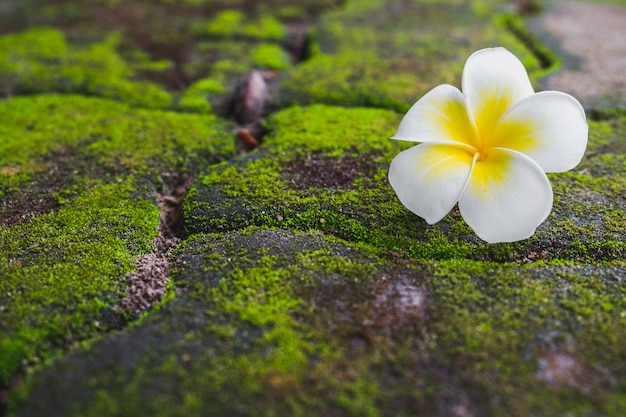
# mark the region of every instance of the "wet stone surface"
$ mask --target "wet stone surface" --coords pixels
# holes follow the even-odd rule
[[[626,296],[626,132],[623,1],[602,2],[326,0],[287,1],[143,0],[91,1],[33,0],[0,2],[0,416],[430,416],[434,417],[619,416],[626,415]],[[586,156],[573,171],[549,175],[555,196],[553,211],[531,239],[509,244],[485,244],[464,223],[456,208],[440,222],[430,226],[401,206],[386,178],[391,158],[411,144],[388,140],[410,104],[439,83],[459,85],[463,63],[474,50],[501,44],[522,59],[537,89],[559,89],[579,98],[587,111],[590,134]]]

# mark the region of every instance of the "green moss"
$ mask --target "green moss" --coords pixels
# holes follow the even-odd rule
[[[233,85],[237,79],[255,69],[282,69],[290,65],[290,57],[276,44],[269,43],[262,39],[235,39],[225,38],[199,42],[194,53],[195,58],[184,64],[185,73],[196,74],[203,79],[207,76],[224,86]]]
[[[258,68],[264,69],[285,70],[291,66],[290,57],[279,45],[263,44],[256,48],[252,53],[252,57],[253,61]]]
[[[437,356],[444,358],[454,357],[455,367],[464,369],[461,378],[465,387],[481,387],[483,394],[475,393],[490,402],[484,414],[493,416],[541,414],[551,415],[555,412],[572,412],[576,415],[584,415],[592,407],[599,415],[616,415],[620,408],[619,391],[601,393],[592,388],[601,378],[594,370],[602,360],[619,364],[618,345],[625,335],[619,328],[623,326],[624,318],[619,312],[625,307],[621,289],[613,284],[610,277],[619,275],[619,271],[607,272],[607,276],[586,272],[584,268],[570,267],[531,267],[522,272],[513,266],[454,261],[434,263],[433,268],[434,278],[428,282],[429,290],[437,302],[429,329],[439,348]],[[568,358],[575,364],[575,369],[561,370],[562,375],[549,374],[552,382],[545,381],[549,372],[558,372],[559,364],[547,363],[556,353]],[[553,384],[554,390],[546,392],[546,385]],[[489,401],[497,396],[504,401],[500,402]],[[524,392],[522,399],[515,393]],[[622,366],[618,366],[620,373],[625,371]],[[553,370],[544,370],[551,365]]]
[[[0,268],[2,276],[0,301],[2,320],[2,351],[0,355],[0,383],[5,384],[22,368],[44,362],[73,344],[107,330],[106,313],[125,294],[124,276],[133,270],[132,258],[152,251],[152,239],[156,236],[159,214],[153,197],[154,186],[161,186],[158,176],[165,170],[195,171],[200,163],[210,163],[232,155],[234,146],[228,127],[211,115],[200,116],[134,108],[108,100],[74,96],[40,95],[0,101],[0,189],[3,194],[2,219],[7,224],[24,223],[0,229],[0,247],[5,259]],[[12,214],[11,204],[35,210],[31,223],[21,217],[22,213]],[[50,208],[40,206],[50,199],[54,201]],[[127,177],[132,172],[138,177]]]
[[[180,99],[177,106],[180,110],[201,113],[206,113],[210,112],[212,107],[210,102],[204,94],[189,93],[185,93]]]
[[[219,13],[203,30],[207,34],[215,36],[235,37],[240,36],[279,41],[285,36],[285,31],[281,23],[271,16],[264,16],[255,20],[247,19],[245,15],[239,10],[226,10]],[[200,33],[200,28],[196,30]]]
[[[377,152],[389,154],[400,149],[397,142],[388,139],[394,132],[400,120],[401,116],[391,111],[356,108],[350,109],[332,106],[314,105],[306,108],[295,106],[273,114],[266,126],[271,132],[264,140],[267,145],[274,145],[272,152],[281,153],[288,149],[300,148],[304,153],[321,153],[330,157],[337,157],[346,153],[350,155],[359,156],[367,152]],[[291,130],[290,126],[298,126]]]
[[[105,410],[113,415],[123,415],[128,413],[169,415],[235,412],[244,415],[307,415],[335,410],[347,415],[377,415],[378,384],[359,371],[368,373],[366,361],[348,365],[340,363],[346,345],[331,339],[316,318],[318,307],[327,315],[327,307],[311,305],[311,296],[324,303],[330,300],[317,292],[320,274],[328,274],[328,287],[319,289],[330,293],[342,284],[350,288],[368,282],[363,273],[373,271],[372,266],[347,257],[352,252],[338,244],[330,244],[319,238],[282,232],[250,231],[248,236],[233,235],[212,241],[200,236],[189,240],[177,250],[184,264],[173,273],[182,295],[140,323],[133,329],[161,335],[158,345],[141,347],[134,356],[138,362],[127,368],[128,363],[115,369],[109,366],[88,386],[100,391],[94,396],[79,394],[72,398],[81,400],[70,405],[74,415],[90,415],[96,410]],[[146,389],[153,390],[158,380],[173,384],[164,392],[159,386],[151,404],[139,405]],[[124,388],[113,391],[100,390],[128,371],[132,373],[125,378]],[[248,239],[268,239],[263,245],[247,244]],[[22,387],[20,396],[35,388],[31,382]],[[101,367],[105,361],[92,361],[90,366]],[[162,315],[175,318],[174,322],[156,317]],[[122,338],[134,337],[132,328]],[[184,397],[178,398],[178,389],[185,391]],[[186,328],[181,334],[171,327]],[[153,338],[141,336],[144,343]],[[322,395],[329,401],[317,401]],[[88,403],[79,403],[89,397]],[[196,329],[188,332],[190,325]]]
[[[376,393],[376,384],[365,378],[345,376],[333,386],[336,391],[324,391],[324,395],[331,395],[330,404],[320,404],[302,387],[310,384],[312,379],[322,378],[330,383],[326,367],[335,363],[344,347],[338,346],[330,348],[324,334],[313,328],[302,317],[312,313],[307,294],[302,298],[302,288],[316,288],[321,273],[353,280],[364,279],[364,272],[373,272],[372,265],[355,262],[325,248],[293,253],[289,251],[278,256],[272,255],[259,258],[252,252],[233,246],[238,256],[238,267],[224,279],[209,293],[208,303],[217,302],[215,317],[219,317],[226,312],[249,324],[267,329],[254,345],[256,350],[266,353],[259,357],[255,354],[237,358],[228,362],[230,367],[238,369],[233,375],[250,375],[251,379],[246,388],[246,392],[265,391],[270,390],[270,396],[278,395],[287,397],[273,404],[266,404],[264,413],[279,413],[287,411],[292,415],[307,415],[312,411],[334,406],[351,415],[378,415],[371,395]],[[229,339],[237,336],[239,326],[231,321]],[[213,264],[221,266],[230,251],[214,258]],[[254,263],[255,267],[246,267],[248,259]],[[314,356],[317,364],[310,364]],[[269,246],[270,251],[276,250]]]
[[[599,120],[589,120],[589,142],[585,157],[578,168],[578,178],[582,179],[586,178],[590,181],[602,181],[602,177],[610,178],[613,184],[603,184],[598,190],[608,185],[612,188],[624,187],[626,168],[626,147],[623,138],[626,133],[626,115],[619,111],[605,112],[591,112],[590,116]]]
[[[308,109],[292,108],[276,114],[270,123],[276,133],[266,137],[267,151],[266,158],[253,160],[243,168],[238,164],[216,166],[215,170],[204,176],[188,196],[186,210],[190,232],[207,231],[206,227],[218,230],[222,227],[239,227],[254,224],[264,224],[270,226],[292,226],[303,230],[314,229],[334,231],[343,237],[350,236],[356,240],[370,234],[358,221],[347,219],[332,208],[341,206],[347,209],[364,197],[356,190],[324,190],[317,187],[293,187],[289,184],[298,184],[296,179],[285,179],[285,173],[297,163],[292,155],[285,160],[286,150],[297,148],[304,159],[310,153],[331,156],[358,160],[362,152],[368,151],[367,158],[373,158],[372,167],[380,166],[384,159],[375,152],[390,154],[396,144],[389,140],[379,138],[390,136],[390,128],[398,119],[398,115],[390,112],[366,109],[345,109],[321,106],[314,106]],[[221,215],[207,215],[208,206],[200,200],[205,196],[198,194],[198,187],[202,187],[202,193],[219,188],[228,199],[254,196],[252,200],[236,207],[224,207],[229,213],[227,222]],[[376,181],[384,181],[384,175],[378,175],[369,165],[367,171],[357,174],[353,180],[360,190],[366,190],[373,179],[366,176],[376,173]],[[379,201],[384,198],[373,189],[368,198]],[[281,128],[292,125],[297,134]],[[282,201],[278,207],[275,201]]]
[[[556,237],[551,244],[555,245],[558,241],[571,243],[564,248],[568,255],[578,259],[608,260],[614,256],[618,259],[626,253],[624,238],[626,231],[621,214],[624,210],[622,202],[623,191],[626,186],[626,160],[621,151],[623,144],[621,139],[625,131],[626,125],[623,115],[618,112],[608,114],[599,121],[590,121],[590,132],[587,152],[580,165],[570,172],[549,175],[555,195],[554,220],[551,231]]]
[[[398,100],[395,96],[399,92],[405,92],[414,88],[416,80],[414,76],[406,74],[394,74],[393,68],[383,63],[371,52],[355,52],[337,57],[333,57],[326,55],[318,55],[295,69],[288,80],[283,84],[283,93],[286,97],[285,102],[300,102],[304,104],[309,104],[314,102],[329,104],[388,108],[400,111],[407,111],[412,100],[416,99],[417,95]],[[385,76],[385,83],[381,81]]]
[[[198,164],[221,159],[234,153],[234,145],[227,125],[211,115],[199,116],[149,110],[132,109],[127,105],[100,99],[70,96],[43,95],[24,98],[14,98],[0,102],[0,191],[5,192],[11,191],[34,174],[50,169],[52,161],[46,156],[56,152],[74,160],[76,170],[81,172],[99,167],[111,172],[132,171],[144,175],[160,174],[161,170],[193,170]]]
[[[67,54],[68,47],[63,34],[57,30],[46,28],[30,29],[20,34],[11,34],[0,37],[0,49],[2,52],[2,67],[3,76],[10,80],[11,73],[15,76],[24,70],[28,71],[35,64],[33,61],[38,59],[47,60],[54,60]]]
[[[26,364],[30,365],[46,361],[67,347],[107,329],[103,314],[124,294],[124,276],[133,270],[132,258],[152,250],[152,240],[157,234],[159,211],[151,201],[133,196],[138,193],[131,179],[120,179],[119,183],[98,186],[57,212],[39,217],[30,223],[0,230],[0,251],[4,256],[4,262],[0,266],[0,274],[4,277],[0,283],[1,326],[0,339],[0,383],[6,384],[11,377]]]
[[[283,283],[292,275],[286,270],[275,271],[272,267],[275,262],[270,258],[260,258],[258,264],[268,266],[233,272],[229,280],[221,280],[219,285],[206,294],[211,303],[216,303],[216,310],[225,313],[235,315],[239,320],[258,327],[265,327],[270,328],[256,344],[262,351],[265,344],[273,347],[273,354],[266,356],[263,362],[266,369],[279,372],[288,372],[305,366],[308,347],[296,329],[296,324],[291,315],[299,309],[301,301],[291,295],[289,290]],[[262,368],[256,370],[263,372]]]
[[[27,93],[57,92],[62,93],[81,93],[115,99],[135,106],[153,108],[163,108],[169,106],[171,101],[170,95],[155,84],[132,80],[134,69],[120,57],[117,51],[119,36],[113,34],[102,42],[83,46],[68,44],[63,34],[55,29],[36,28],[17,34],[9,34],[0,37],[0,79],[8,92]]]
[[[626,229],[626,213],[622,210],[616,209],[612,209],[605,214],[603,218],[604,223],[607,229],[612,232],[622,234]]]
[[[209,100],[210,96],[223,93],[224,89],[223,84],[214,78],[206,78],[198,81],[189,86],[182,95],[179,100],[177,107],[183,110],[202,113],[210,113],[211,109],[211,104]]]
[[[0,101],[0,193],[11,198],[45,183],[46,173],[68,161],[77,180],[48,191],[58,204],[53,211],[22,225],[0,229],[0,246],[7,255],[0,285],[0,384],[5,384],[23,366],[40,368],[13,398],[11,413],[55,415],[318,415],[391,416],[472,414],[490,416],[621,415],[626,407],[624,353],[626,309],[621,281],[626,243],[623,197],[625,174],[623,112],[604,113],[591,123],[590,151],[577,169],[550,177],[555,194],[554,212],[531,239],[511,244],[488,245],[480,242],[455,209],[438,224],[430,226],[400,205],[386,178],[389,161],[408,145],[388,140],[406,109],[427,90],[441,83],[459,84],[463,61],[476,49],[501,43],[519,56],[535,78],[545,71],[536,47],[505,31],[492,6],[501,2],[418,1],[398,3],[352,0],[320,21],[313,50],[322,51],[306,63],[290,69],[283,91],[286,102],[319,102],[387,108],[394,111],[317,105],[284,109],[267,120],[268,134],[260,151],[210,167],[233,152],[228,126],[209,116],[133,109],[137,66],[120,60],[115,37],[95,44],[76,46],[55,31],[14,35],[17,54],[3,60],[0,71],[14,91],[69,91],[115,98],[124,102],[50,95]],[[185,216],[191,236],[177,252],[176,287],[165,304],[119,335],[78,348],[48,367],[34,366],[107,329],[107,311],[123,295],[125,274],[132,270],[133,258],[149,251],[159,215],[141,178],[158,176],[162,171],[195,171],[204,169],[186,197]],[[285,39],[276,21],[253,26],[254,20],[232,11],[221,14],[201,32],[210,40],[193,51],[194,60],[183,69],[210,77],[188,87],[173,107],[195,113],[210,113],[209,100],[233,79],[255,67],[278,67],[281,50],[274,44]],[[82,65],[106,69],[108,79],[83,72]],[[58,407],[44,400],[52,385],[59,394]],[[43,72],[44,62],[63,74],[63,82]],[[72,16],[80,15],[79,6],[67,7]],[[19,74],[37,75],[32,85]],[[512,29],[523,30],[523,21],[515,20]],[[272,7],[259,5],[261,16]]]

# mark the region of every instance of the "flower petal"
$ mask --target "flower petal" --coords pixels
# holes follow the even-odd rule
[[[389,171],[389,180],[401,202],[411,211],[424,219],[430,224],[438,222],[454,207],[470,175],[473,156],[462,147],[427,143],[412,147],[398,154],[391,163]]]
[[[568,94],[555,91],[545,91],[533,95],[519,102],[505,113],[495,127],[492,137],[488,141],[491,146],[512,149],[525,154],[538,163],[545,172],[562,172],[573,168],[579,163],[583,156],[586,148],[588,137],[588,127],[583,108],[577,100]]]
[[[470,120],[466,109],[464,95],[456,88],[446,84],[435,87],[414,104],[404,117],[392,138],[416,142],[462,144],[473,146],[477,145],[477,138],[474,127]]]
[[[545,220],[551,211],[553,196],[550,184],[546,176],[538,165],[528,157],[515,151],[495,149],[490,149],[484,153],[485,160],[476,162],[470,179],[459,201],[459,208],[464,219],[480,238],[491,243],[516,241],[531,237],[537,226]]]
[[[465,63],[462,76],[462,90],[467,100],[468,111],[474,121],[477,130],[481,138],[489,137],[498,119],[512,106],[517,102],[533,94],[533,89],[526,71],[522,63],[514,55],[504,48],[499,47],[480,50],[471,55]]]

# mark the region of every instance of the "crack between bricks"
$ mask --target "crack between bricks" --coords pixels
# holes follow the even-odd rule
[[[163,300],[167,293],[167,285],[170,279],[171,265],[171,256],[176,248],[186,237],[185,227],[182,207],[185,196],[194,179],[193,175],[181,173],[163,173],[162,178],[165,185],[164,190],[154,193],[160,210],[159,234],[153,241],[154,251],[137,258],[134,263],[136,271],[126,277],[126,294],[120,301],[116,307],[117,312],[109,324],[113,328],[123,328],[129,322],[137,318]],[[263,136],[267,133],[263,125],[263,120],[268,114],[269,91],[267,81],[276,77],[276,72],[253,70],[236,82],[227,112],[221,117],[233,120],[235,124],[235,141],[236,153],[240,155],[248,153],[261,145]],[[308,26],[301,24],[290,26],[292,34],[282,46],[292,57],[294,65],[306,61],[309,57],[307,52],[310,44]]]

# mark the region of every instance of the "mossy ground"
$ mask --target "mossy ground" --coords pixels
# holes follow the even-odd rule
[[[443,82],[459,86],[463,62],[475,49],[502,44],[521,58],[535,80],[560,63],[525,30],[524,22],[502,1],[365,1],[241,2],[235,5],[212,0],[142,2],[138,0],[83,2],[33,0],[0,6],[0,55],[0,72],[5,100],[0,101],[0,276],[0,393],[27,369],[27,380],[11,394],[9,416],[189,415],[508,416],[619,416],[625,414],[625,259],[626,118],[622,109],[591,113],[589,149],[583,162],[572,172],[549,175],[555,192],[554,211],[531,239],[513,244],[487,245],[476,237],[455,209],[438,225],[429,226],[399,204],[386,179],[389,160],[408,145],[388,140],[406,109],[427,90]],[[115,311],[137,257],[152,251],[159,218],[153,192],[164,186],[161,174],[175,172],[196,176],[183,207],[189,236],[172,257],[176,262],[168,299],[122,332],[107,334],[120,323]],[[262,148],[235,159],[230,125],[216,117],[237,78],[253,69],[265,70],[275,89]],[[299,52],[291,49],[295,28],[323,12]]]
[[[251,229],[223,235],[195,236],[179,249],[179,264],[174,274],[178,297],[129,331],[97,343],[84,352],[68,357],[22,388],[46,402],[22,404],[23,415],[215,415],[335,415],[374,416],[449,415],[461,408],[476,415],[510,416],[595,415],[617,416],[625,407],[622,392],[625,373],[622,346],[626,318],[623,288],[619,283],[625,267],[519,265],[515,263],[491,263],[463,260],[416,262],[406,257],[385,258],[317,233],[295,233],[282,230]],[[75,391],[75,384],[86,375],[95,375],[88,390]],[[63,399],[64,391],[74,395],[73,411]],[[58,387],[56,396],[46,390],[49,383]],[[53,369],[72,370],[61,376]]]
[[[105,331],[121,320],[115,318],[114,306],[125,294],[125,276],[134,270],[133,259],[154,250],[151,243],[158,233],[159,211],[156,205],[155,190],[163,186],[160,173],[169,171],[193,173],[202,164],[226,158],[234,152],[228,125],[210,115],[200,116],[136,109],[108,100],[75,96],[40,95],[10,99],[0,102],[0,193],[2,200],[0,207],[0,249],[3,259],[0,269],[0,312],[2,316],[0,342],[0,384],[5,385],[19,372],[32,365],[44,363],[67,347]]]
[[[93,1],[85,0],[34,0],[8,3],[0,16],[0,34],[7,33],[0,41],[0,95],[56,91],[64,93],[71,92],[113,98],[139,107],[164,108],[189,112],[207,112],[211,106],[224,107],[225,94],[239,78],[253,69],[271,71],[288,69],[300,53],[305,39],[295,39],[290,27],[300,28],[311,21],[324,10],[333,6],[336,0],[304,0],[294,4],[280,0],[257,2],[225,2],[218,0],[175,2],[166,0],[153,2],[138,0]],[[207,89],[207,81],[214,84]],[[199,87],[197,81],[206,81]]]
[[[370,0],[349,3],[343,8],[326,14],[315,30],[315,42],[311,47],[312,57],[305,63],[294,68],[282,85],[282,103],[321,103],[348,106],[363,106],[393,109],[403,113],[421,96],[438,84],[460,85],[460,76],[463,64],[472,52],[485,47],[504,46],[517,55],[532,75],[539,75],[546,70],[535,54],[523,45],[505,25],[502,2],[487,2],[429,1],[402,2]],[[414,16],[421,16],[418,24]]]
[[[163,108],[169,106],[171,101],[170,95],[155,84],[131,80],[137,70],[124,61],[117,52],[119,37],[113,34],[103,41],[80,47],[68,44],[63,33],[55,29],[41,28],[35,28],[16,34],[8,34],[0,37],[0,83],[3,87],[5,96],[46,92],[79,93],[117,99],[133,105],[154,108]],[[135,66],[151,64],[148,62],[139,62]]]

